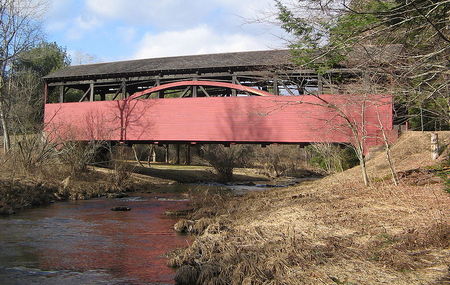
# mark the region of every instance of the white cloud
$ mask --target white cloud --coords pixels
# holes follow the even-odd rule
[[[95,28],[100,25],[100,21],[96,18],[94,17],[80,16],[75,19],[75,24],[76,24],[78,28],[85,30],[90,30]]]
[[[85,52],[80,50],[68,50],[68,53],[71,59],[71,65],[78,65],[85,64],[98,63],[102,61],[96,56]]]
[[[258,41],[258,39],[250,35],[240,34],[221,34],[215,33],[209,26],[202,25],[197,27],[189,29],[177,31],[169,31],[156,34],[146,33],[139,44],[139,48],[135,53],[134,58],[144,58],[199,54],[244,51],[270,49],[265,44]]]
[[[232,13],[245,19],[251,19],[263,17],[266,17],[268,13],[274,12],[274,0],[244,0],[246,1],[238,0],[216,0],[212,1],[220,5],[228,8]]]
[[[89,9],[94,12],[95,12],[100,15],[113,18],[120,18],[120,15],[124,15],[125,9],[127,5],[126,1],[118,0],[86,0],[86,4]],[[134,9],[132,8],[137,6],[132,4],[133,1],[129,1],[130,3],[131,4],[129,8]]]
[[[121,40],[127,43],[129,43],[135,40],[137,33],[136,29],[132,27],[118,27],[116,30],[118,35]]]
[[[196,25],[203,19],[214,21],[226,21],[239,25],[242,23],[236,23],[237,18],[252,19],[262,16],[267,11],[273,11],[273,0],[194,0],[190,1],[180,0],[148,0],[144,1],[140,0],[86,0],[86,10],[99,16],[123,21],[127,23],[138,24],[149,24],[163,28],[170,28],[191,27]],[[230,26],[223,26],[224,30],[230,28]]]
[[[90,16],[78,16],[73,20],[72,27],[68,30],[66,35],[69,39],[76,40],[82,38],[86,32],[94,30],[102,24],[96,17]]]

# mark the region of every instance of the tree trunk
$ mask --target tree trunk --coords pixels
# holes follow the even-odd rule
[[[367,171],[365,158],[364,153],[364,149],[363,142],[360,142],[356,145],[354,145],[354,149],[356,152],[360,163],[361,171],[362,176],[363,180],[365,186],[369,186],[369,181]]]
[[[152,146],[150,153],[152,162],[155,163],[156,163],[156,153],[155,146]]]
[[[3,131],[3,145],[4,151],[5,153],[9,151],[11,146],[7,120],[5,116],[4,105],[3,99],[0,94],[0,119]],[[1,87],[0,85],[0,89],[1,91]]]
[[[363,154],[361,154],[359,158],[360,162],[361,170],[363,179],[365,186],[367,186],[369,185],[369,181],[367,173],[365,158]]]
[[[377,113],[378,119],[380,126],[381,131],[383,136],[383,142],[384,140],[386,158],[388,162],[390,169],[394,185],[398,186],[399,184],[399,180],[397,174],[395,170],[394,164],[391,157],[389,142],[388,138],[387,138],[385,130],[383,125],[381,122],[378,111]]]
[[[145,168],[145,167],[140,160],[140,159],[136,150],[135,145],[131,145],[133,146],[131,147],[133,151],[135,158],[135,159],[138,163],[140,166]]]

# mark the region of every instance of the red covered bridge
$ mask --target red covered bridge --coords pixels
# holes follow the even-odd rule
[[[283,143],[299,144],[317,142],[353,143],[355,139],[364,139],[366,147],[381,144],[381,129],[386,130],[391,137],[392,128],[392,97],[384,95],[354,95],[344,94],[322,95],[327,86],[326,81],[311,71],[294,69],[289,64],[289,53],[285,51],[265,51],[154,59],[76,66],[61,70],[46,77],[46,90],[45,121],[47,134],[55,139],[68,140],[101,140],[131,143],[256,143],[260,144]],[[329,73],[344,72],[336,70]]]

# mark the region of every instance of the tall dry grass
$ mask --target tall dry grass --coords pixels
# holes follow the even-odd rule
[[[355,176],[356,168],[312,182],[308,182],[295,187],[274,190],[262,193],[251,193],[242,197],[202,198],[207,202],[203,208],[199,202],[197,209],[187,218],[191,232],[198,234],[192,245],[171,257],[170,264],[179,268],[177,279],[178,284],[209,284],[432,284],[448,277],[450,224],[450,195],[444,191],[442,182],[431,180],[421,185],[402,183],[398,187],[383,177],[389,174],[389,170],[383,166],[386,162],[384,154],[368,163],[375,179],[370,187],[364,187]],[[431,164],[426,135],[411,134],[404,137],[392,149],[394,159],[403,158],[397,169],[402,170],[409,167],[415,167],[417,160]],[[217,205],[210,201],[220,201]],[[409,147],[397,147],[404,144]]]

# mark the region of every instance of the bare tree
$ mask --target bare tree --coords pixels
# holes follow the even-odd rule
[[[355,96],[343,95],[344,102],[340,104],[327,99],[321,96],[314,96],[318,99],[319,103],[307,103],[310,104],[314,104],[334,111],[336,115],[343,122],[340,124],[335,124],[336,126],[333,131],[338,132],[343,132],[347,135],[350,142],[350,146],[354,149],[359,161],[361,169],[361,173],[364,184],[367,186],[369,185],[369,180],[367,172],[365,155],[367,151],[366,149],[367,131],[366,111],[369,102],[367,97],[363,95],[353,95]],[[349,105],[353,105],[357,104],[360,110],[358,113],[348,113],[346,110]]]
[[[8,105],[10,97],[8,86],[8,75],[12,70],[12,65],[15,59],[23,52],[36,44],[41,38],[41,29],[39,23],[39,19],[46,6],[43,0],[30,1],[22,0],[0,0],[0,119],[3,132],[4,146],[4,150],[9,151],[11,144],[10,139],[9,126]]]

